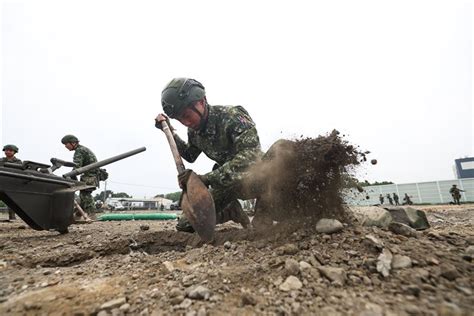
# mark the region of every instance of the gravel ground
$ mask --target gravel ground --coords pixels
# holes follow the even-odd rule
[[[77,315],[150,315],[173,314],[198,315],[243,314],[395,315],[473,315],[474,297],[474,268],[472,258],[474,254],[474,204],[458,206],[417,206],[427,212],[432,228],[407,237],[377,228],[344,224],[339,231],[329,234],[316,233],[316,227],[293,230],[276,226],[270,234],[262,235],[229,222],[218,227],[215,243],[203,245],[196,235],[174,231],[175,221],[96,222],[70,226],[70,234],[60,235],[56,232],[34,231],[20,220],[0,223],[0,315],[72,314]]]

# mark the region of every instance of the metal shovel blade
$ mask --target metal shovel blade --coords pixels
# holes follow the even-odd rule
[[[184,190],[181,202],[181,207],[186,217],[203,241],[208,242],[213,240],[216,221],[215,205],[211,195],[207,188],[197,175],[193,172],[191,172],[186,185],[186,190]]]

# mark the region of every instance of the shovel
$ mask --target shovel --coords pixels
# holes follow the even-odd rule
[[[181,207],[187,219],[203,241],[208,242],[213,240],[214,233],[216,222],[215,206],[212,197],[207,188],[197,175],[193,172],[191,172],[181,196]],[[171,151],[173,155],[178,173],[182,173],[185,169],[183,162],[177,148],[174,138],[166,121],[161,121],[162,129],[166,136],[170,146]]]

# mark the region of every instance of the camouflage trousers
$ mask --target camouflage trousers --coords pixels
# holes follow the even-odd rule
[[[81,207],[87,214],[91,214],[95,212],[95,204],[93,200],[92,193],[92,191],[88,190],[82,190],[79,195],[80,197],[80,203],[79,203]]]
[[[96,210],[94,201],[92,196],[92,192],[96,189],[94,187],[93,189],[81,190],[79,195],[80,197],[80,203],[79,203],[82,209],[88,214],[93,214]],[[81,182],[84,182],[89,185],[98,186],[98,181],[96,176],[87,176],[83,175],[81,178]]]
[[[216,213],[216,223],[219,224],[224,223],[231,220],[242,225],[245,228],[250,225],[250,220],[243,210],[238,198],[244,200],[253,198],[251,193],[249,195],[249,190],[243,187],[239,181],[233,184],[235,185],[225,186],[213,186],[210,191],[214,201]],[[179,219],[176,227],[177,231],[194,232],[193,228],[189,222],[183,214]]]

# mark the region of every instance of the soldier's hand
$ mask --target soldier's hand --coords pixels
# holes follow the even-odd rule
[[[164,114],[159,114],[155,119],[155,127],[159,129],[163,130],[162,123],[164,121],[165,121],[172,132],[174,129],[171,124],[169,118]]]
[[[191,175],[192,171],[191,169],[185,169],[182,173],[178,174],[178,181],[180,188],[184,190],[186,187],[186,185],[190,175]]]

